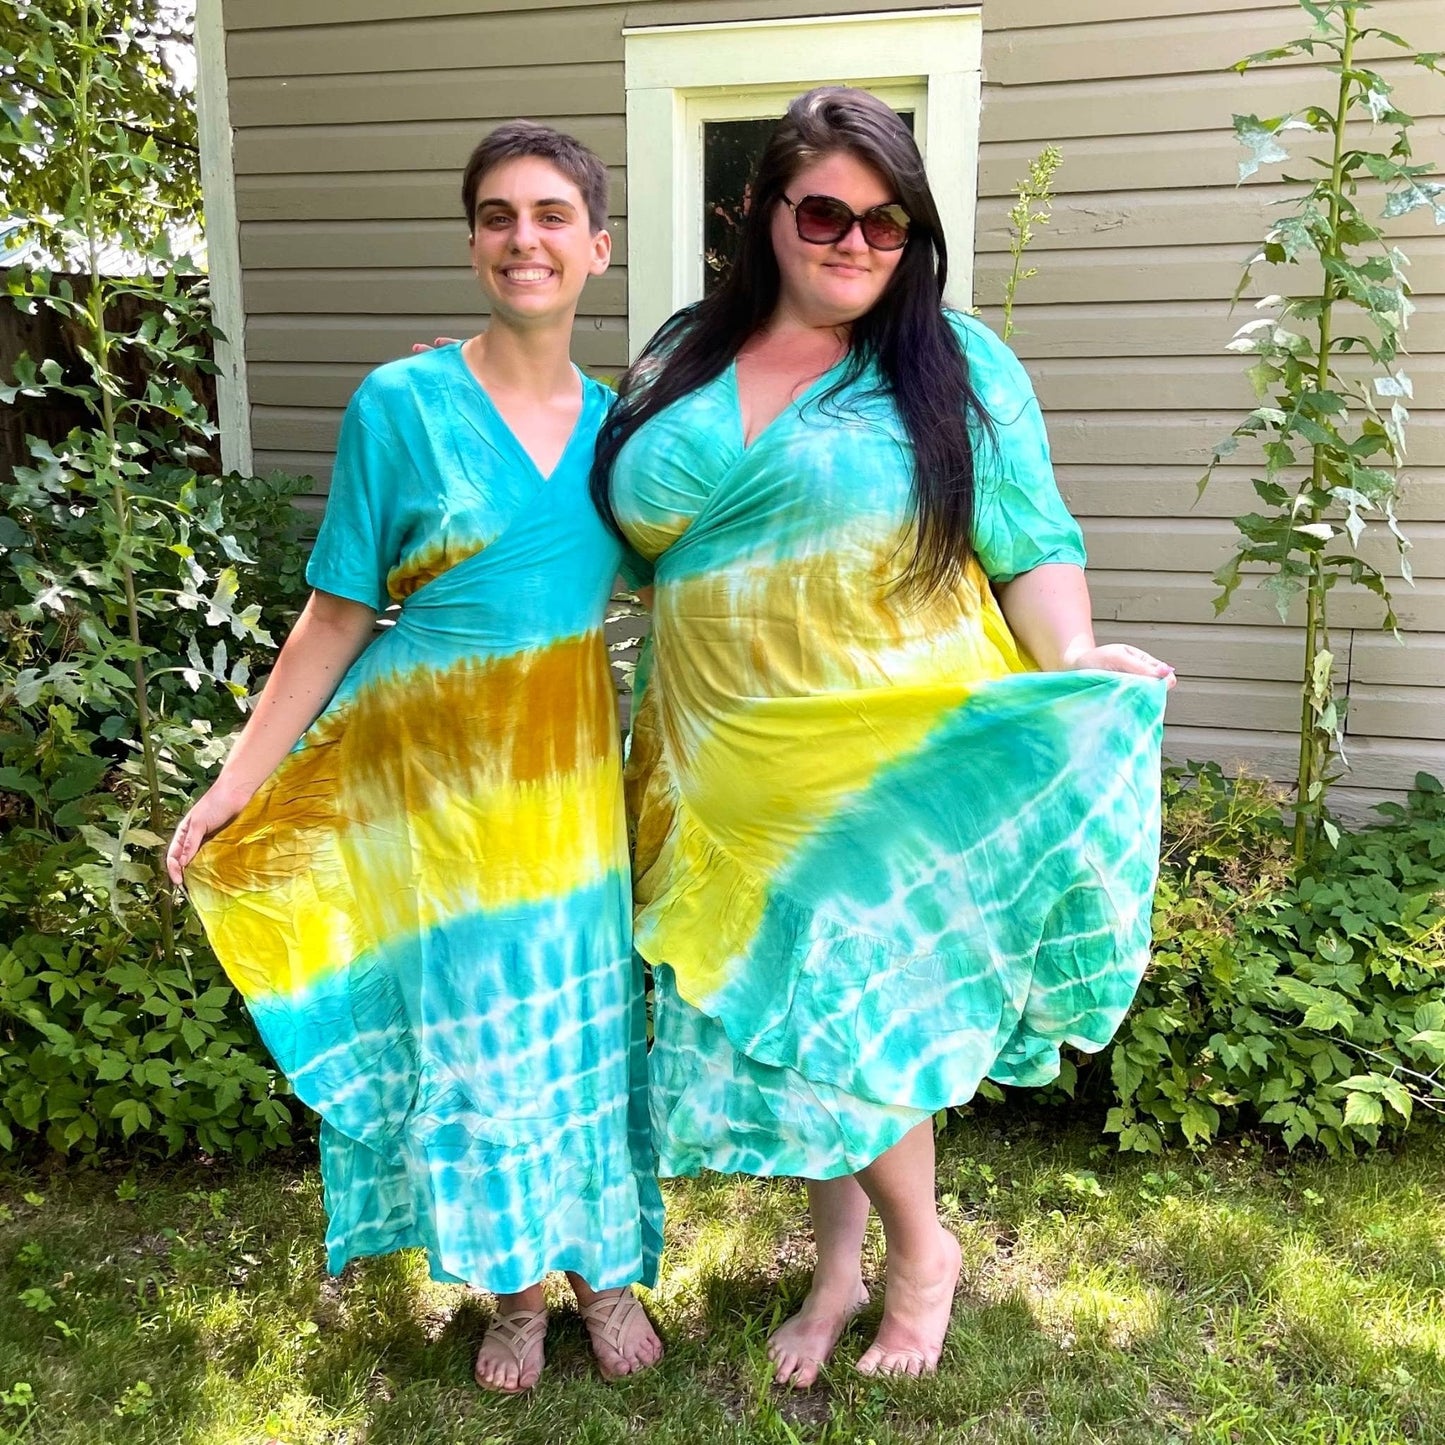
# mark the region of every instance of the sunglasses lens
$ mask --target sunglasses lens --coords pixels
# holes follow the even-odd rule
[[[798,203],[795,214],[799,238],[811,243],[831,243],[841,238],[852,224],[852,211],[839,201],[827,197],[809,196]]]
[[[794,210],[798,235],[804,241],[815,244],[837,243],[851,228],[855,218],[850,208],[838,198],[810,194],[798,202]],[[907,241],[910,218],[901,205],[890,203],[869,209],[860,219],[864,241],[874,249],[888,251],[901,249]]]
[[[908,233],[909,217],[897,204],[872,209],[863,217],[862,228],[864,239],[871,247],[881,250],[898,250],[906,243]]]

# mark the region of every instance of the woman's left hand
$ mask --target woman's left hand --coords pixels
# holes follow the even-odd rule
[[[1174,687],[1177,679],[1171,666],[1136,647],[1124,644],[1104,644],[1083,649],[1068,658],[1066,665],[1071,670],[1087,669],[1111,671],[1165,679],[1169,688]]]

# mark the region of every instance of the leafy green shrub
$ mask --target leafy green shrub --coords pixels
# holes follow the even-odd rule
[[[267,1147],[292,1143],[290,1106],[237,998],[208,951],[182,948],[179,967],[146,966],[141,949],[151,941],[125,932],[107,912],[78,917],[86,899],[54,893],[64,932],[26,932],[0,952],[0,1146],[12,1150],[31,1132],[59,1151],[88,1154],[122,1141],[174,1153],[190,1143],[210,1152],[236,1151],[248,1159]],[[74,878],[63,870],[54,881],[63,888]]]
[[[168,938],[156,895],[155,856],[163,835],[150,829],[135,696],[114,621],[123,590],[113,581],[115,538],[103,506],[63,446],[52,466],[23,470],[0,518],[0,911],[0,1148],[15,1148],[18,1132],[40,1134],[55,1150],[93,1151],[115,1140],[249,1152],[290,1139],[283,1089],[232,990],[192,920],[179,914]],[[141,649],[152,683],[149,723],[167,824],[216,765],[241,714],[230,691],[200,683],[221,674],[239,693],[271,652],[257,637],[229,656],[225,639],[204,637],[210,601],[175,606],[195,568],[230,577],[221,605],[263,627],[286,627],[304,593],[295,481],[200,478],[164,470],[146,478],[147,546],[132,551],[134,586],[156,599],[140,618]],[[249,566],[237,535],[264,544],[265,566]]]
[[[75,0],[62,11],[23,0],[13,6],[28,62],[10,69],[25,103],[0,108],[0,153],[59,147],[70,179],[56,210],[28,216],[28,229],[61,269],[16,268],[5,286],[12,305],[50,310],[80,338],[81,368],[21,357],[0,398],[64,396],[90,417],[59,442],[30,441],[31,466],[18,468],[0,511],[0,1107],[0,1149],[42,1139],[57,1151],[95,1152],[119,1141],[173,1152],[187,1144],[248,1154],[290,1139],[286,1091],[193,920],[176,907],[161,855],[170,826],[218,760],[247,703],[252,675],[300,604],[302,561],[293,482],[198,476],[195,468],[215,430],[191,387],[195,373],[214,369],[206,287],[163,230],[189,195],[149,129],[129,126],[115,99],[124,92],[129,40],[101,0]],[[114,244],[140,260],[151,273],[120,279],[100,275],[102,251]],[[131,297],[129,330],[115,329],[116,296]]]
[[[1341,830],[1338,848],[1320,851],[1296,880],[1289,827],[1274,789],[1254,781],[1227,779],[1212,765],[1168,778],[1164,863],[1155,914],[1155,947],[1152,967],[1107,1059],[1115,1097],[1106,1125],[1124,1149],[1156,1152],[1169,1142],[1202,1145],[1241,1125],[1276,1130],[1289,1148],[1306,1139],[1337,1155],[1399,1135],[1419,1109],[1445,1110],[1445,797],[1437,780],[1421,773],[1405,805],[1382,805],[1383,820],[1355,831]]]

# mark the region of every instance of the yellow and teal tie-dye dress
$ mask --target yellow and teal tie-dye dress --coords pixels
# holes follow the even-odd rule
[[[839,390],[843,367],[826,374],[745,447],[734,367],[665,410],[628,440],[613,471],[614,506],[626,536],[656,567],[655,619],[636,704],[627,780],[635,821],[635,942],[656,975],[652,1065],[653,1132],[667,1176],[706,1169],[825,1178],[857,1171],[941,1107],[969,1100],[983,1078],[1033,1086],[1057,1075],[1061,1043],[1098,1050],[1114,1033],[1145,968],[1157,866],[1163,682],[1103,672],[1039,673],[1014,642],[989,586],[1049,562],[1084,563],[1081,535],[1056,491],[1040,410],[1021,365],[981,322],[954,317],[975,390],[994,421],[994,440],[979,437],[974,562],[958,589],[918,606],[891,584],[910,554],[912,452],[895,408],[872,371]]]
[[[655,1277],[662,1209],[647,1130],[644,998],[632,950],[617,714],[601,623],[622,550],[597,518],[586,489],[594,442],[610,393],[585,377],[582,416],[554,473],[543,478],[452,346],[384,366],[365,380],[344,417],[327,511],[307,572],[313,587],[379,609],[400,602],[397,618],[351,667],[327,708],[238,817],[204,846],[186,875],[191,895],[217,953],[298,1095],[320,1115],[329,1263],[423,1245],[435,1277],[515,1293],[554,1269],[576,1270],[598,1289]]]

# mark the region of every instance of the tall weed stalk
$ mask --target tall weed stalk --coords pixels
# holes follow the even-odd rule
[[[1361,21],[1369,6],[1356,0],[1298,0],[1312,23],[1310,33],[1239,61],[1239,73],[1281,60],[1324,57],[1321,73],[1334,76],[1333,94],[1292,113],[1262,119],[1254,114],[1234,116],[1235,133],[1250,154],[1240,165],[1241,182],[1264,167],[1291,159],[1281,140],[1294,132],[1321,138],[1324,152],[1308,157],[1315,178],[1282,177],[1297,190],[1246,265],[1234,298],[1238,302],[1258,265],[1309,266],[1313,280],[1295,294],[1269,294],[1255,304],[1263,316],[1240,327],[1227,349],[1253,357],[1248,374],[1259,403],[1218,446],[1199,486],[1202,494],[1216,467],[1249,440],[1262,448],[1263,472],[1251,481],[1266,509],[1235,518],[1242,542],[1217,574],[1216,613],[1227,608],[1247,566],[1262,564],[1282,621],[1302,596],[1304,660],[1292,849],[1296,868],[1303,868],[1321,834],[1333,846],[1340,835],[1324,809],[1336,757],[1344,761],[1345,722],[1329,628],[1328,595],[1341,580],[1369,589],[1383,602],[1383,626],[1399,633],[1386,575],[1359,550],[1370,522],[1382,523],[1392,539],[1402,579],[1411,582],[1407,539],[1398,525],[1396,506],[1412,382],[1400,364],[1411,305],[1405,252],[1388,240],[1381,224],[1423,207],[1445,224],[1445,187],[1429,179],[1436,167],[1413,159],[1411,117],[1393,103],[1390,83],[1359,59],[1368,41],[1412,52],[1404,38]],[[1386,150],[1353,144],[1350,127],[1361,120],[1394,130]],[[1420,52],[1413,63],[1439,74],[1441,56]]]

